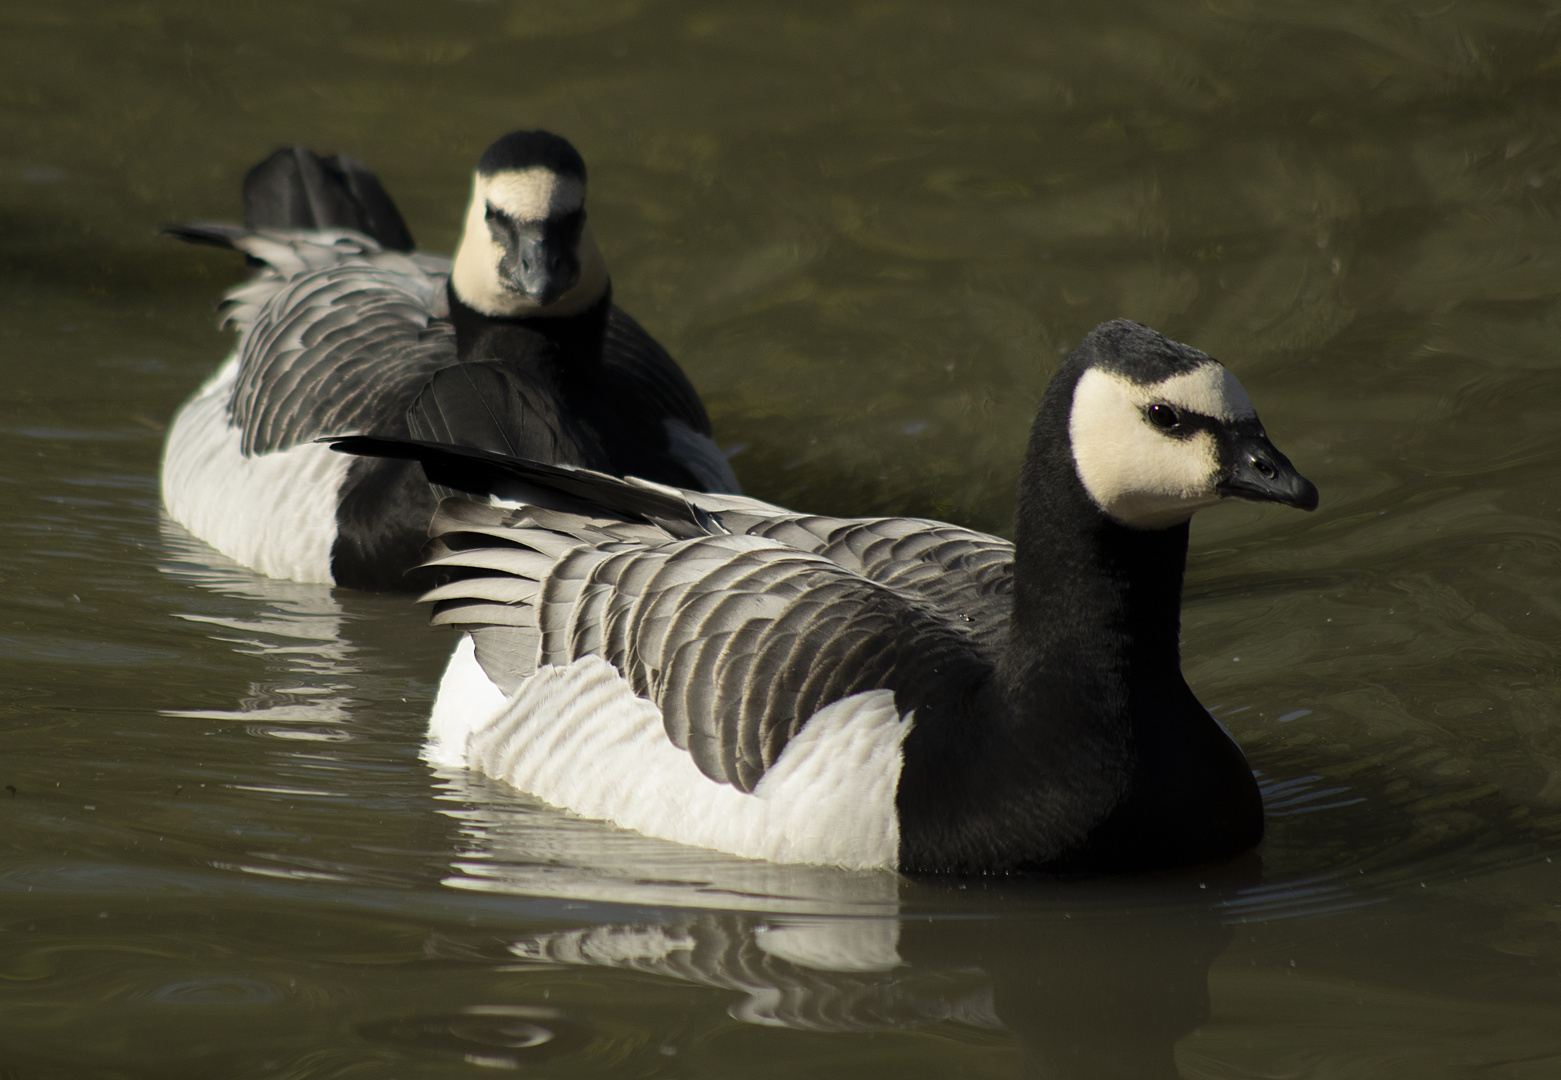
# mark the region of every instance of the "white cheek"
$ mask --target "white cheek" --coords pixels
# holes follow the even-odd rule
[[[1078,477],[1094,502],[1116,521],[1135,528],[1163,528],[1185,521],[1198,509],[1220,501],[1215,487],[1219,467],[1213,437],[1205,431],[1186,439],[1171,438],[1154,429],[1143,417],[1142,408],[1149,395],[1126,379],[1091,369],[1078,380],[1070,416],[1070,438]]]
[[[484,180],[479,176],[474,179],[473,194],[468,207],[461,240],[456,254],[452,271],[452,282],[458,296],[469,305],[488,314],[508,314],[515,303],[514,294],[500,283],[498,268],[504,254],[503,247],[493,237],[486,220],[487,201]]]

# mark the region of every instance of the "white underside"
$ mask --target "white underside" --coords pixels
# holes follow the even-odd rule
[[[236,561],[268,576],[310,582],[331,583],[331,551],[336,535],[337,495],[353,459],[314,443],[252,457],[243,456],[241,432],[232,425],[227,406],[239,365],[235,355],[174,415],[165,449],[162,470],[162,498],[171,516],[204,541]]]
[[[903,741],[911,722],[897,714],[891,690],[870,691],[832,703],[809,720],[750,794],[711,780],[666,735],[659,709],[635,694],[609,663],[591,655],[566,666],[542,667],[508,700],[479,667],[470,637],[463,637],[444,675],[431,719],[425,757],[433,763],[471,768],[583,816],[602,819],[653,836],[751,858],[859,869],[895,869],[898,863],[899,827],[895,803]]]

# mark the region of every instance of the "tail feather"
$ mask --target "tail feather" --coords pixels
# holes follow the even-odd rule
[[[396,205],[372,172],[357,160],[341,154],[323,158],[300,145],[281,148],[250,170],[243,181],[244,222],[252,229],[353,229],[375,238],[385,250],[412,251],[413,239]]]
[[[194,223],[167,225],[160,230],[163,234],[171,235],[190,243],[213,246],[238,250],[238,241],[250,235],[251,230],[245,227],[222,223],[201,222]]]
[[[347,436],[320,440],[341,453],[420,460],[430,482],[484,497],[503,485],[507,496],[516,483],[537,493],[537,499],[522,496],[524,501],[548,504],[550,492],[565,495],[628,517],[649,522],[680,538],[727,533],[708,513],[689,502],[681,490],[632,477],[622,479],[588,469],[565,465],[552,465],[467,446],[418,439],[383,436]]]

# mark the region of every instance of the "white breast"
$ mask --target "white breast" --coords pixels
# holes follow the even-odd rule
[[[439,764],[460,764],[509,783],[556,806],[665,839],[775,862],[829,865],[852,869],[894,869],[898,863],[899,829],[895,798],[909,720],[898,715],[891,690],[868,691],[836,702],[817,713],[790,742],[750,795],[710,779],[666,735],[659,709],[634,694],[610,663],[590,655],[568,665],[542,667],[508,700],[482,673],[469,637],[462,640],[444,676],[431,721],[427,758]]]
[[[175,415],[165,448],[161,474],[163,501],[171,516],[204,541],[235,560],[268,576],[331,584],[331,551],[336,535],[337,494],[353,459],[316,443],[247,458],[241,453],[241,432],[232,426],[227,407],[239,365],[235,354]]]

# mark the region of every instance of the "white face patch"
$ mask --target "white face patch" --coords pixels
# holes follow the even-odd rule
[[[1176,437],[1156,428],[1145,416],[1145,409],[1156,403],[1224,422],[1255,418],[1256,414],[1244,389],[1226,368],[1212,361],[1195,370],[1155,384],[1140,385],[1124,377],[1095,368],[1084,372],[1075,388],[1070,418],[1070,437],[1076,470],[1088,494],[1104,512],[1123,525],[1147,529],[1165,528],[1188,520],[1195,511],[1218,502],[1219,459],[1212,434],[1202,430],[1188,437]]]
[[[571,315],[583,311],[599,300],[609,281],[606,266],[587,219],[576,251],[582,271],[575,286],[544,308],[522,292],[504,285],[498,269],[505,253],[502,244],[495,240],[486,220],[489,205],[518,221],[534,221],[582,209],[586,190],[577,179],[561,177],[547,169],[536,167],[501,173],[492,177],[474,174],[473,191],[451,277],[455,293],[465,303],[488,316],[521,317],[540,314]]]
[[[487,177],[477,174],[474,186],[474,200],[478,195],[487,203],[517,221],[539,221],[580,210],[585,204],[585,186],[578,178],[561,176],[549,169],[539,166],[503,172]]]

